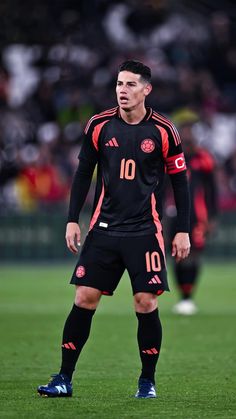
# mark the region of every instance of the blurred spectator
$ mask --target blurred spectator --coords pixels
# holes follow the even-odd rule
[[[223,190],[221,195],[222,203],[222,208],[226,210],[236,210],[236,146],[233,152],[229,158],[225,161],[225,167],[224,165],[225,172],[225,174],[223,168],[222,170],[223,174],[228,177],[228,178],[226,182],[222,182],[221,184],[222,186],[222,183],[227,185],[228,187],[228,195],[227,200],[223,195]]]
[[[56,2],[38,2],[26,0],[23,5],[16,1],[13,12],[11,2],[3,2],[2,9],[0,76],[0,203],[5,202],[0,211],[23,211],[27,208],[36,209],[46,200],[41,191],[36,200],[35,195],[22,193],[19,205],[17,192],[31,165],[21,157],[26,151],[39,158],[32,162],[34,170],[41,168],[42,153],[48,154],[45,158],[51,169],[49,178],[54,179],[58,171],[61,187],[52,183],[49,195],[60,202],[62,207],[67,205],[65,187],[71,180],[75,167],[70,155],[80,147],[80,137],[86,121],[95,113],[116,105],[113,88],[118,65],[128,57],[140,59],[152,67],[155,94],[150,99],[149,105],[165,114],[178,114],[184,110],[197,115],[193,128],[194,134],[200,145],[208,149],[216,158],[218,165],[218,177],[223,182],[220,188],[220,204],[224,210],[234,208],[235,192],[232,170],[235,150],[236,126],[236,38],[235,9],[231,2],[225,2],[224,9],[218,9],[218,2],[175,2],[148,0],[144,2],[131,0],[94,0],[90,2],[71,0]]]
[[[34,208],[34,207],[42,209],[53,210],[55,203],[61,203],[66,200],[68,196],[69,186],[68,181],[63,174],[59,167],[55,165],[52,160],[52,154],[48,144],[42,144],[39,148],[29,145],[22,149],[20,155],[23,167],[17,179],[16,185],[19,196],[19,204],[22,209],[28,210]]]
[[[199,281],[200,273],[201,257],[205,247],[208,235],[215,229],[218,210],[217,186],[216,177],[215,164],[214,160],[207,150],[198,145],[192,129],[192,123],[185,123],[179,126],[180,135],[182,139],[182,144],[185,155],[189,181],[191,207],[190,224],[190,231],[191,251],[188,258],[179,262],[174,262],[174,276],[178,290],[180,294],[180,300],[173,308],[173,312],[177,314],[192,315],[197,312],[197,307],[195,303],[194,298],[196,287]],[[175,209],[173,206],[171,196],[166,206],[167,218],[169,225],[169,239],[171,243],[175,234],[173,228],[175,217]]]

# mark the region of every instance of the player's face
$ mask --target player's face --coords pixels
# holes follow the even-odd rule
[[[143,106],[146,96],[150,93],[152,88],[150,84],[142,80],[140,75],[127,71],[121,71],[118,75],[117,81],[116,92],[118,104],[121,108],[126,111],[130,111],[135,109],[139,107],[140,105]]]

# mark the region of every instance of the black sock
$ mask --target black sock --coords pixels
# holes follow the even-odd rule
[[[184,262],[180,262],[175,265],[175,273],[178,286],[181,293],[182,300],[183,299],[190,299],[192,296],[194,292],[199,274],[200,267],[199,263],[187,263],[187,261],[182,261]]]
[[[92,318],[96,310],[91,310],[79,307],[74,304],[70,313],[65,323],[63,332],[62,349],[62,363],[61,365],[60,374],[66,374],[69,378],[71,380],[75,367],[77,361],[81,351],[89,336],[91,326]]]
[[[161,323],[159,318],[158,309],[156,309],[150,313],[136,313],[138,320],[138,331],[137,335],[140,354],[142,365],[142,370],[140,378],[145,378],[150,380],[155,384],[155,372],[157,361],[158,361],[161,344],[162,336],[162,328]]]

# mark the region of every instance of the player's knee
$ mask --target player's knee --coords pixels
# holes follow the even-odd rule
[[[76,289],[75,301],[75,305],[79,306],[79,307],[93,310],[97,308],[101,296],[101,292],[99,290],[88,287],[81,286],[77,286]]]
[[[136,295],[135,293],[134,299],[135,311],[138,312],[143,313],[147,313],[151,312],[157,308],[157,299],[155,295],[150,293],[137,293]]]

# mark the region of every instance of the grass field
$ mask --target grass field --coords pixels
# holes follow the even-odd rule
[[[133,313],[131,291],[128,279],[125,275],[115,295],[103,298],[94,319],[91,336],[81,357],[74,380],[74,396],[70,399],[42,399],[36,395],[36,386],[47,382],[50,374],[58,371],[60,360],[60,349],[61,333],[65,318],[71,307],[74,290],[72,286],[67,285],[72,269],[71,265],[50,267],[42,266],[29,266],[1,267],[0,273],[1,362],[0,418],[110,418],[114,419],[131,418],[147,419],[152,418],[164,419],[175,418],[236,418],[236,373],[235,369],[236,349],[235,316],[236,264],[205,264],[200,285],[197,295],[197,301],[200,310],[198,315],[190,318],[176,317],[171,312],[171,307],[178,298],[175,290],[160,297],[159,302],[164,332],[163,344],[158,370],[158,399],[138,400],[131,397],[135,392],[140,367],[136,341],[136,319]]]

